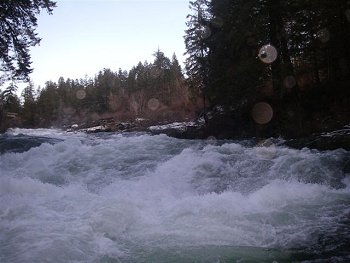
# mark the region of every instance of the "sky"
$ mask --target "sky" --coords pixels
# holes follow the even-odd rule
[[[186,17],[189,12],[189,0],[57,0],[57,6],[50,15],[43,11],[38,18],[37,34],[42,38],[40,45],[31,48],[32,66],[34,70],[30,76],[35,86],[39,85],[43,87],[46,81],[57,81],[60,76],[77,80],[86,76],[92,77],[104,68],[109,68],[115,72],[120,68],[128,71],[140,61],[153,62],[152,54],[159,48],[170,59],[175,51],[180,62],[184,61],[183,53],[185,52],[184,36],[186,27]]]

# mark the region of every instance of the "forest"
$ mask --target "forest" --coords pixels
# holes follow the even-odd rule
[[[189,2],[190,8],[186,23],[187,27],[184,37],[187,57],[183,71],[175,55],[170,60],[158,49],[154,54],[154,62],[140,63],[129,71],[104,69],[92,77],[77,80],[60,78],[57,82],[48,81],[41,90],[36,90],[31,82],[23,91],[20,99],[16,94],[16,82],[12,80],[7,87],[1,87],[2,129],[17,116],[20,123],[13,123],[9,125],[21,125],[25,127],[44,127],[69,125],[76,122],[89,122],[103,118],[114,117],[121,120],[128,120],[138,118],[148,118],[158,122],[193,119],[201,117],[205,119],[205,133],[221,138],[282,136],[287,137],[304,137],[316,132],[331,131],[350,123],[350,3],[345,0],[330,1],[294,0],[290,1],[276,0],[198,0]]]
[[[21,97],[16,96],[17,88],[14,84],[5,89],[2,94],[4,112],[13,114],[17,117],[9,120],[13,125],[27,127],[67,127],[73,124],[89,126],[101,120],[114,118],[119,121],[130,121],[139,118],[146,118],[153,123],[158,122],[181,120],[188,118],[193,118],[194,104],[190,99],[191,97],[187,88],[181,67],[174,53],[172,59],[167,58],[162,51],[158,50],[154,53],[154,60],[151,64],[147,62],[140,63],[128,71],[120,69],[115,73],[110,69],[104,69],[97,73],[94,78],[86,76],[82,79],[72,79],[60,77],[57,82],[47,81],[44,87],[36,89],[30,81],[28,85],[22,92]]]
[[[186,69],[192,88],[198,88],[211,109],[219,106],[224,108],[224,113],[208,122],[211,132],[220,129],[228,130],[226,136],[274,136],[295,137],[306,136],[314,132],[327,131],[341,127],[350,122],[350,49],[350,2],[345,0],[331,1],[295,0],[291,1],[275,0],[198,0],[190,2],[192,12],[188,17],[185,40],[188,54]]]

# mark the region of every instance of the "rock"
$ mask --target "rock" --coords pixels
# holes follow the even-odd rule
[[[305,147],[313,149],[322,150],[333,150],[341,148],[350,151],[350,129],[348,126],[344,126],[344,128],[336,131],[318,134],[314,134],[308,137],[297,139],[291,139],[284,142],[284,145],[295,148],[300,149]]]
[[[134,127],[136,125],[131,124],[133,123],[127,122],[121,122],[117,124],[116,125],[117,129],[120,131],[126,131]]]
[[[103,125],[99,126],[91,127],[80,131],[83,131],[87,133],[91,133],[104,132],[108,132],[112,130],[107,126],[104,126]]]
[[[148,131],[153,135],[164,134],[169,135],[167,136],[183,139],[203,139],[202,132],[203,134],[202,124],[197,122],[174,122],[174,123],[152,126],[148,127]]]

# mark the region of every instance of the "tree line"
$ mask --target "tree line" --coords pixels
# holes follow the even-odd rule
[[[129,71],[121,70],[114,72],[110,69],[103,69],[93,77],[86,77],[82,79],[59,78],[58,82],[48,81],[43,88],[35,88],[29,77],[32,71],[29,47],[38,45],[41,39],[35,31],[37,27],[37,17],[43,10],[51,14],[57,3],[51,0],[30,0],[26,1],[0,1],[0,131],[5,130],[8,126],[39,127],[55,125],[68,125],[72,122],[88,122],[111,116],[120,119],[132,119],[138,117],[144,117],[156,120],[174,120],[188,117],[193,111],[183,73],[175,54],[170,60],[158,49],[154,54],[155,60],[151,63],[140,63]],[[27,82],[28,84],[19,97],[17,93],[18,89],[17,85],[18,81]]]
[[[58,82],[47,82],[43,89],[36,93],[31,83],[22,93],[22,104],[16,94],[15,80],[27,80],[31,69],[28,48],[40,43],[35,31],[37,14],[43,9],[51,13],[56,4],[50,0],[2,1],[0,7],[1,52],[0,85],[10,81],[0,100],[0,109],[17,113],[30,125],[46,125],[51,121],[63,121],[86,116],[90,113],[101,114],[111,112],[125,113],[134,116],[149,115],[150,109],[167,109],[174,114],[188,101],[187,86],[196,100],[199,94],[204,104],[203,116],[212,130],[226,130],[228,136],[244,135],[273,136],[302,136],[317,131],[331,129],[349,122],[350,110],[350,3],[346,0],[329,1],[325,0],[196,0],[190,1],[190,13],[187,18],[185,40],[187,58],[184,77],[176,57],[171,60],[158,50],[153,63],[140,63],[128,72],[120,70],[115,72],[105,68],[94,77],[77,80],[59,78]]]
[[[92,78],[87,76],[81,79],[73,79],[60,77],[57,82],[48,81],[43,88],[35,88],[31,82],[24,88],[20,97],[16,96],[17,87],[13,82],[2,92],[3,112],[17,113],[23,127],[46,127],[55,124],[60,126],[75,123],[90,122],[105,117],[114,116],[126,120],[134,119],[138,117],[144,117],[152,119],[164,120],[178,118],[182,118],[193,111],[181,67],[175,54],[169,60],[159,48],[154,54],[154,59],[152,63],[140,62],[129,71],[120,69],[115,72],[110,69],[104,69],[100,71]]]
[[[336,118],[340,122],[348,122],[350,99],[350,2],[345,0],[330,1],[326,0],[296,0],[290,1],[274,0],[197,0],[190,2],[191,12],[188,16],[185,40],[187,53],[186,72],[192,89],[199,91],[207,102],[207,108],[223,107],[226,115],[237,119],[246,120],[241,124],[269,135],[277,135],[298,136],[312,132],[321,122]],[[255,105],[260,102],[266,102],[273,110],[273,117],[271,121],[258,123],[251,115]]]

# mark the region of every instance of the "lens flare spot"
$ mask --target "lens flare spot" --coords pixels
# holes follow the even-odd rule
[[[256,104],[255,104],[251,112],[252,117],[256,123],[261,124],[266,124],[272,120],[273,114],[273,110],[271,106],[268,103],[264,102],[260,102]]]
[[[83,90],[81,89],[77,91],[76,94],[76,98],[80,100],[84,99],[86,96],[86,92]]]
[[[212,145],[216,145],[217,141],[216,137],[214,136],[209,136],[206,141],[208,144]]]
[[[290,75],[290,76],[285,77],[284,82],[283,80],[284,87],[288,88],[286,89],[291,89],[296,86],[297,82],[295,78],[295,77]]]
[[[159,100],[155,98],[151,98],[148,102],[147,105],[150,110],[154,111],[158,109],[160,105],[160,104]]]
[[[267,64],[270,64],[274,62],[277,58],[278,54],[277,49],[273,46],[269,44],[260,48],[258,55],[259,59],[263,62]]]
[[[320,30],[317,34],[318,39],[323,43],[325,43],[329,41],[331,36],[329,30],[327,28],[323,28],[325,29]]]

